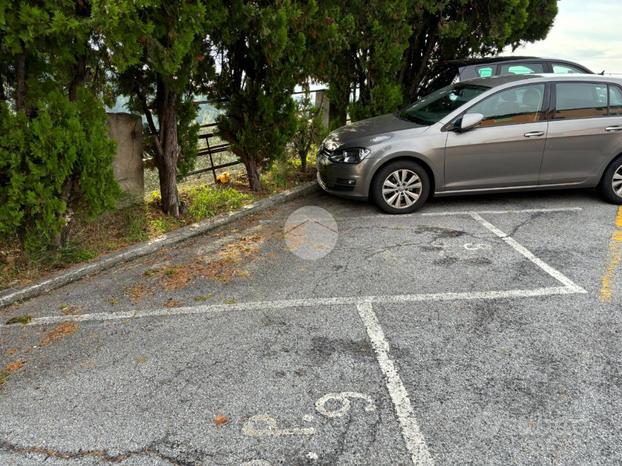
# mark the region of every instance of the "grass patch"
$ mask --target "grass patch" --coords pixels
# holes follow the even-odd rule
[[[213,297],[213,293],[209,293],[206,295],[200,295],[193,297],[193,300],[197,302],[204,302],[209,300]]]
[[[21,324],[25,325],[31,322],[33,318],[29,315],[21,315],[23,316],[18,316],[8,319],[5,324],[8,325]]]
[[[188,202],[188,214],[196,221],[205,218],[213,216],[220,212],[227,210],[234,210],[239,208],[246,202],[251,200],[251,196],[240,192],[232,187],[208,186],[200,186],[189,189],[186,193],[186,198]]]

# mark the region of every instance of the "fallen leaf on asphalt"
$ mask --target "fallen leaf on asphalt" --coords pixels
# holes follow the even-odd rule
[[[79,309],[77,306],[71,305],[63,305],[61,308],[61,312],[65,315],[75,315],[79,313]]]
[[[219,427],[225,425],[229,423],[229,419],[227,416],[220,414],[215,416],[214,421],[215,425]]]
[[[65,322],[57,325],[47,332],[43,337],[40,342],[41,346],[46,346],[53,342],[60,340],[74,333],[78,330],[78,324],[71,322]]]
[[[8,364],[5,366],[5,370],[7,373],[11,373],[16,371],[20,369],[24,366],[24,362],[22,361],[17,361]]]
[[[164,305],[165,307],[170,308],[180,307],[182,304],[181,302],[176,300],[170,297]]]

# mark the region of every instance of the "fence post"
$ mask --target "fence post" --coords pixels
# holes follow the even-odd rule
[[[330,105],[328,96],[326,90],[319,90],[315,92],[315,105],[319,110],[321,121],[324,128],[329,128],[329,113]]]

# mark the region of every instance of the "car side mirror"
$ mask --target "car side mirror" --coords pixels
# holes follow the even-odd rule
[[[464,132],[473,128],[479,124],[483,119],[484,115],[480,113],[467,113],[462,116],[461,120],[457,126],[458,131]]]

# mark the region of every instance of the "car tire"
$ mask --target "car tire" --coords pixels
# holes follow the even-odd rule
[[[613,161],[608,167],[605,172],[598,187],[598,190],[603,198],[607,201],[614,204],[622,205],[622,155]]]
[[[416,211],[424,204],[430,195],[431,185],[430,178],[426,170],[419,164],[413,161],[405,160],[399,160],[383,167],[376,173],[372,186],[372,197],[377,206],[386,213],[393,214],[404,214]]]

